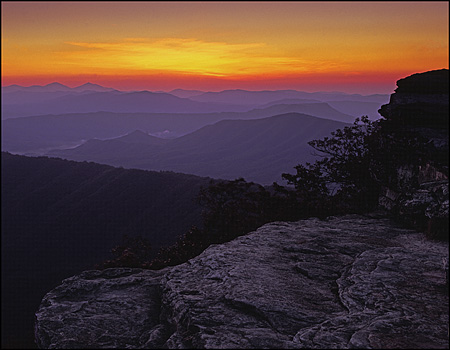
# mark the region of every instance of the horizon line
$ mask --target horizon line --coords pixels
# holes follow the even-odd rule
[[[101,84],[89,81],[86,82],[79,85],[71,86],[55,81],[50,83],[42,85],[36,84],[26,86],[18,84],[1,85],[1,88],[16,87],[24,88],[39,87],[45,87],[51,85],[57,84],[70,89],[75,89],[87,85],[95,85],[107,89],[112,89],[121,92],[142,92],[146,91],[150,92],[159,93],[157,92],[169,93],[176,90],[191,91],[198,91],[203,93],[212,92],[238,91],[257,92],[292,91],[310,93],[339,93],[351,95],[360,95],[364,96],[373,95],[386,95],[391,93],[383,92],[375,92],[367,94],[351,92],[347,92],[342,90],[320,90],[308,91],[289,88],[271,89],[266,89],[254,90],[238,88],[233,88],[218,90],[219,89],[207,90],[191,88],[177,88],[160,90],[136,89],[119,89],[114,87],[101,85]]]

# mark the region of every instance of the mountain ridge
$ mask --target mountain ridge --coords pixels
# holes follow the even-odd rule
[[[9,348],[8,344],[22,349],[33,348],[33,334],[34,312],[45,293],[67,277],[93,267],[108,258],[112,248],[121,243],[121,237],[126,234],[132,237],[140,235],[150,241],[154,255],[160,246],[171,244],[194,225],[201,225],[201,207],[195,199],[201,187],[207,187],[211,179],[170,172],[154,172],[122,169],[88,162],[74,162],[56,158],[19,156],[1,152],[2,168],[2,223],[2,262],[1,266],[2,284],[2,348]]]
[[[291,171],[294,166],[301,162],[313,161],[312,148],[306,143],[310,140],[328,136],[331,132],[348,124],[297,113],[286,113],[266,118],[243,120],[221,120],[214,124],[205,126],[189,134],[170,140],[162,145],[135,143],[125,145],[117,139],[91,141],[72,149],[50,151],[48,155],[79,161],[90,161],[117,166],[150,170],[166,170],[232,180],[239,177],[262,184],[269,184],[280,179],[282,173]]]
[[[2,107],[2,112],[4,115],[4,119],[49,114],[83,113],[100,111],[119,112],[124,113],[128,112],[135,113],[161,113],[165,112],[180,113],[185,112],[198,113],[202,113],[224,111],[244,111],[248,109],[243,107],[229,104],[217,103],[204,103],[185,98],[181,98],[167,93],[159,93],[146,91],[132,92],[122,92],[116,90],[112,91],[89,91],[89,93],[67,94],[55,97],[48,101],[25,103],[7,104],[4,97]]]
[[[65,85],[58,82],[54,82],[45,85],[41,85],[23,86],[16,84],[6,86],[2,86],[2,92],[19,91],[17,90],[24,91],[47,92],[66,91],[84,91],[88,90],[105,91],[118,91],[113,88],[104,87],[100,85],[88,82],[78,86],[71,88]]]
[[[2,87],[2,119],[48,114],[80,113],[85,112],[107,111],[116,112],[191,112],[198,113],[227,111],[242,112],[279,100],[296,98],[314,100],[325,102],[333,100],[353,100],[383,103],[387,102],[388,96],[379,94],[365,95],[330,92],[319,92],[311,93],[293,90],[274,90],[252,91],[239,89],[216,92],[205,92],[198,90],[188,90],[178,89],[172,90],[172,94],[164,92],[154,92],[146,90],[136,91],[121,91],[89,82],[73,88],[55,82],[44,86],[35,85],[28,87],[13,85]],[[158,94],[159,101],[154,99],[154,94]],[[95,95],[95,93],[104,93],[104,95]],[[106,96],[111,96],[107,100]]]
[[[258,105],[275,101],[280,99],[289,98],[312,99],[317,99],[323,102],[336,99],[337,100],[353,100],[384,103],[388,100],[389,95],[378,94],[366,95],[329,92],[308,92],[293,90],[273,90],[253,91],[237,89],[235,90],[226,90],[218,92],[206,92],[203,94],[191,97],[192,100],[206,102],[222,102],[227,101],[231,103],[251,105]]]
[[[355,119],[349,115],[344,114],[322,104],[307,104],[303,105],[289,105],[271,106],[264,109],[255,109],[245,112],[228,112],[195,114],[195,113],[118,113],[109,112],[79,113],[16,118],[7,119],[2,121],[2,150],[30,154],[43,154],[45,149],[49,150],[53,148],[68,148],[92,138],[107,139],[118,137],[138,129],[150,134],[163,136],[167,138],[174,138],[182,136],[223,119],[258,119],[289,112],[296,112],[313,115],[319,118],[330,119],[346,122],[351,122]]]

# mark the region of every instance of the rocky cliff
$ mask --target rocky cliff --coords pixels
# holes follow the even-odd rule
[[[386,119],[381,122],[381,134],[383,138],[393,140],[401,140],[396,148],[403,147],[409,151],[408,157],[395,160],[395,175],[383,183],[384,189],[380,199],[380,205],[407,223],[411,223],[418,228],[427,230],[430,238],[448,239],[449,199],[448,169],[449,143],[449,69],[443,69],[410,75],[397,81],[397,88],[391,96],[389,104],[383,105],[378,112]],[[416,148],[411,147],[411,140],[416,140]]]
[[[349,215],[325,220],[311,219],[289,223],[277,222],[264,225],[256,231],[224,244],[211,246],[200,255],[184,264],[157,271],[123,268],[84,272],[68,279],[45,296],[36,315],[35,336],[39,348],[448,348],[448,289],[442,259],[448,259],[448,243],[425,240],[423,234],[395,226],[386,219],[375,215],[363,216]]]
[[[442,69],[421,73],[417,73],[397,81],[397,87],[394,93],[391,95],[389,104],[383,105],[379,111],[382,116],[388,119],[395,119],[403,123],[408,126],[420,126],[428,128],[441,129],[448,129],[449,123],[449,73],[448,69]]]

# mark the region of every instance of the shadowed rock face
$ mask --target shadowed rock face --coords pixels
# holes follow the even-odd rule
[[[308,348],[448,348],[448,294],[442,260],[448,257],[448,243],[425,241],[422,234],[393,226],[387,219],[371,216],[348,215],[323,221],[312,219],[290,223],[278,222],[265,225],[256,231],[224,244],[211,246],[200,255],[184,264],[157,271],[121,268],[86,272],[68,279],[45,296],[36,315],[36,341],[40,348]]]
[[[397,81],[397,88],[394,94],[391,95],[389,104],[383,105],[379,111],[380,114],[387,119],[395,120],[403,124],[415,127],[423,127],[437,129],[446,129],[448,134],[449,120],[449,69],[443,69],[421,73],[417,73]]]
[[[389,104],[383,105],[378,112],[387,119],[384,124],[386,133],[394,132],[394,139],[403,133],[412,132],[422,138],[423,144],[430,148],[427,156],[418,155],[414,158],[420,160],[422,164],[397,164],[397,177],[400,183],[386,183],[379,201],[380,205],[406,222],[412,223],[422,229],[427,230],[430,237],[448,240],[449,186],[448,188],[449,112],[449,69],[443,69],[414,74],[398,81],[395,93],[391,95]]]

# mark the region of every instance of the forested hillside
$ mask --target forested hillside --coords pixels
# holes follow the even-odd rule
[[[200,224],[201,208],[195,200],[201,186],[206,186],[210,179],[168,172],[155,172],[122,169],[93,163],[69,161],[44,157],[33,158],[2,153],[2,318],[9,320],[1,327],[9,339],[22,336],[25,331],[22,327],[27,326],[27,332],[33,332],[33,314],[45,292],[65,278],[84,269],[89,269],[109,256],[110,249],[121,242],[123,235],[135,236],[139,235],[149,240],[155,253],[161,244],[173,244],[176,236],[185,233],[191,226]]]

